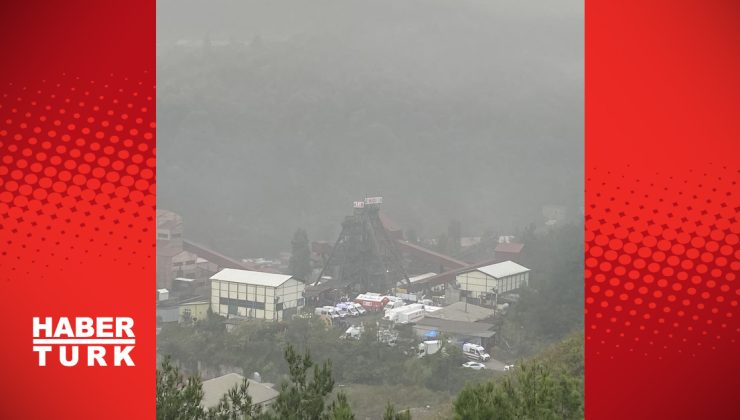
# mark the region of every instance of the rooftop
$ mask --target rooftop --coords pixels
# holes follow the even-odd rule
[[[512,261],[506,261],[478,268],[477,270],[485,274],[495,278],[501,278],[523,273],[530,271],[531,270]]]
[[[477,322],[456,321],[436,318],[426,316],[416,322],[416,327],[425,330],[432,330],[455,335],[462,335],[487,338],[495,335],[495,331],[492,332],[493,324]]]
[[[277,287],[281,285],[291,278],[291,275],[276,274],[254,271],[235,269],[229,268],[225,268],[211,277],[210,280],[215,280],[233,282],[260,286]]]
[[[409,278],[410,282],[412,283],[429,278],[437,275],[437,273],[432,272],[428,272],[430,273],[421,274],[410,277]]]
[[[202,382],[203,394],[203,406],[208,408],[217,406],[223,395],[236,385],[241,384],[245,377],[236,373],[230,373],[225,375]],[[253,404],[265,404],[277,398],[279,392],[265,384],[250,380],[248,380],[248,387],[247,392],[252,398]]]
[[[363,300],[376,302],[380,302],[385,299],[387,299],[387,297],[376,293],[364,293],[366,294],[361,294],[356,297],[355,300]]]
[[[182,225],[183,221],[182,217],[178,214],[174,212],[167,210],[161,209],[157,209],[156,214],[156,218],[157,228],[162,229],[172,229]]]
[[[494,316],[494,310],[467,303],[467,308],[465,302],[457,302],[444,307],[436,311],[429,315],[430,317],[453,321],[475,322]]]
[[[184,302],[180,303],[180,306],[202,305],[210,305],[210,302],[202,300],[200,301],[188,302]]]

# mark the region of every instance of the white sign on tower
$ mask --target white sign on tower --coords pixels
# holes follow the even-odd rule
[[[365,204],[382,204],[383,200],[383,198],[381,197],[367,197],[365,200]]]

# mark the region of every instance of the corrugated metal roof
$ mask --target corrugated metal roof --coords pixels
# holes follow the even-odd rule
[[[501,278],[513,275],[524,273],[531,270],[514,262],[510,260],[478,268],[477,270],[483,272],[483,273],[495,278]]]
[[[277,287],[284,283],[293,276],[289,275],[277,274],[254,271],[226,268],[209,278],[212,280],[226,281],[260,286]]]
[[[429,278],[437,275],[437,273],[431,272],[423,274],[422,274],[410,277],[409,278],[410,282],[412,283]]]
[[[435,330],[443,333],[447,333],[453,335],[463,335],[479,337],[490,337],[496,334],[493,330],[494,324],[478,322],[457,321],[435,318],[426,316],[416,322],[416,328],[424,330]]]
[[[494,313],[493,309],[486,308],[463,302],[457,302],[444,307],[439,310],[429,314],[430,317],[455,321],[475,322],[492,317]]]
[[[364,294],[360,294],[354,299],[356,300],[360,300],[376,302],[382,302],[386,297],[376,293],[366,293]]]

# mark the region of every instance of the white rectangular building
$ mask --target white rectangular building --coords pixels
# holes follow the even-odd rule
[[[239,317],[278,321],[285,319],[289,319],[291,315],[298,313],[305,305],[304,294],[305,285],[291,276],[253,271],[226,268],[211,277],[211,308],[214,313],[227,317]]]
[[[456,281],[457,287],[461,290],[466,291],[466,296],[475,299],[488,300],[492,294],[502,294],[513,291],[528,284],[530,269],[511,261],[502,262],[474,269],[461,273],[456,276]]]

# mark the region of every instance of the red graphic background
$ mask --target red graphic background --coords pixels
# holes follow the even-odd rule
[[[155,326],[154,303],[155,275],[155,2],[136,0],[124,2],[62,1],[3,2],[0,8],[0,49],[3,55],[0,77],[0,287],[5,297],[0,318],[1,350],[0,418],[132,419],[154,417]],[[60,367],[57,361],[40,368],[32,348],[32,320],[33,316],[132,316],[138,345],[131,355],[137,366],[117,368]]]
[[[586,376],[586,417],[590,419],[657,419],[736,418],[735,397],[740,381],[738,357],[740,283],[737,277],[739,269],[740,205],[736,193],[740,177],[738,159],[740,132],[736,117],[740,114],[740,46],[738,29],[740,5],[732,1],[589,1],[586,5],[586,205],[585,236]]]

